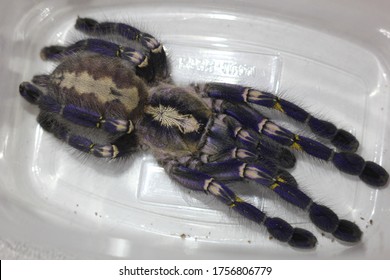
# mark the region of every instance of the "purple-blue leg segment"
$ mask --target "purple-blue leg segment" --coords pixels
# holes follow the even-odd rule
[[[208,132],[208,136],[202,150],[202,162],[211,162],[234,158],[238,158],[248,160],[266,159],[272,163],[285,168],[292,168],[296,161],[294,154],[286,148],[267,140],[258,133],[250,129],[244,127],[236,120],[226,115],[220,114],[214,121]]]
[[[107,41],[99,39],[86,39],[84,40],[80,40],[73,44],[66,47],[62,46],[52,46],[46,47],[41,50],[41,55],[43,59],[48,60],[59,60],[66,56],[72,55],[79,52],[83,51],[87,51],[99,54],[110,57],[119,57],[124,59],[130,62],[135,66],[142,67],[147,63],[147,57],[140,52],[132,48],[126,47]]]
[[[259,133],[249,128],[243,126],[235,119],[226,115],[222,115],[223,117],[223,121],[228,128],[227,132],[230,137],[238,142],[238,147],[244,147],[251,151],[257,151],[258,156],[260,156],[264,158],[272,161],[284,168],[293,168],[296,162],[296,159],[293,153],[288,149],[281,146],[270,141],[266,141]]]
[[[202,153],[201,159],[203,163],[217,163],[221,161],[237,160],[249,163],[260,162],[268,166],[268,168],[284,174],[284,177],[289,177],[288,182],[292,185],[297,185],[295,179],[288,173],[277,167],[289,168],[293,167],[296,160],[294,155],[288,150],[278,145],[272,144],[265,141],[255,132],[249,129],[244,128],[235,120],[225,115],[219,115],[208,132],[208,136],[201,151]]]
[[[339,129],[333,124],[327,121],[316,118],[306,111],[293,103],[280,98],[273,94],[261,91],[251,88],[237,85],[220,83],[210,83],[205,85],[205,91],[208,96],[213,98],[222,99],[234,103],[250,103],[255,104],[280,111],[295,120],[301,123],[307,124],[311,131],[317,135],[326,139],[330,140],[333,145],[339,149],[344,151],[355,152],[359,145],[357,139],[351,134],[345,130]]]
[[[280,144],[296,150],[305,152],[310,155],[322,160],[330,161],[342,172],[352,175],[359,176],[362,181],[372,186],[379,187],[383,186],[388,182],[389,175],[385,169],[374,162],[366,161],[360,156],[354,153],[348,152],[337,152],[323,144],[315,140],[294,133],[284,128],[277,125],[261,114],[254,109],[244,104],[235,105],[228,102],[223,102],[220,107],[220,112],[230,116],[254,130],[274,141]]]
[[[99,144],[95,143],[86,137],[81,136],[73,133],[64,125],[55,119],[52,114],[45,112],[41,112],[38,117],[38,122],[43,129],[51,133],[56,137],[61,140],[65,142],[74,148],[80,151],[91,154],[97,157],[107,158],[111,159],[123,156],[121,152],[116,145],[110,144]]]
[[[28,82],[24,82],[19,86],[20,93],[25,99],[31,103],[36,104],[44,111],[60,115],[65,119],[75,124],[86,127],[102,129],[111,134],[122,134],[126,133],[128,134],[132,132],[134,128],[133,124],[130,120],[126,120],[110,118],[105,118],[100,114],[91,110],[79,107],[71,104],[65,105],[60,104],[53,98],[47,95],[44,95],[40,89],[34,85]]]
[[[316,237],[308,231],[300,228],[294,228],[285,221],[279,218],[275,218],[267,217],[266,214],[254,206],[244,201],[239,197],[229,188],[225,185],[219,182],[207,174],[182,166],[173,166],[170,173],[171,177],[180,183],[184,186],[193,190],[203,191],[216,197],[225,204],[246,218],[258,224],[263,224],[267,229],[271,236],[282,242],[287,242],[291,246],[306,249],[312,248],[316,245],[317,241]]]
[[[243,127],[238,121],[226,115],[220,115],[217,120],[223,122],[223,126],[215,122],[209,132],[205,147],[207,148],[201,151],[206,152],[213,149],[208,149],[208,146],[215,147],[223,147],[216,152],[209,154],[203,162],[208,163],[231,160],[234,159],[249,163],[256,162],[261,162],[276,170],[277,167],[286,168],[293,168],[296,162],[296,159],[293,153],[289,150],[279,145],[266,140],[258,133],[248,128]],[[293,185],[297,185],[295,180],[291,175],[290,177],[289,183]],[[228,139],[234,140],[233,144],[229,143]],[[282,169],[277,169],[282,173],[285,171]],[[223,146],[228,142],[228,145]]]
[[[279,195],[284,200],[308,212],[311,220],[317,227],[326,232],[332,233],[335,237],[347,242],[357,242],[360,240],[362,233],[358,227],[353,223],[344,220],[340,220],[336,214],[332,210],[325,206],[316,203],[295,185],[290,183],[292,175],[286,171],[280,172],[274,167],[263,162],[251,163],[247,163],[237,160],[230,160],[223,162],[211,163],[200,166],[199,170],[220,181],[229,182],[244,180],[251,180],[269,188]]]
[[[53,116],[46,111],[38,116],[38,123],[47,131],[54,134],[57,138],[66,142],[71,146],[83,152],[92,153],[96,156],[101,157],[115,157],[115,147],[111,145],[97,145],[87,138],[76,135],[70,134],[68,129],[63,125],[53,118]],[[25,98],[29,102],[40,106],[43,110],[50,108],[48,112],[62,109],[60,105],[56,103],[53,99],[43,94],[43,93],[39,88],[32,84],[27,82],[25,82],[20,85],[19,89],[21,96]]]
[[[279,169],[278,166],[280,166],[279,162],[270,161],[269,159],[260,156],[252,151],[243,148],[239,148],[235,147],[230,149],[225,150],[220,153],[213,155],[209,156],[208,159],[207,164],[203,165],[203,169],[204,167],[206,171],[209,166],[211,168],[210,172],[217,172],[221,167],[221,171],[226,171],[227,177],[218,177],[218,179],[222,181],[229,180],[230,173],[232,169],[230,168],[225,169],[225,164],[229,165],[229,163],[235,164],[235,161],[238,161],[248,163],[255,163],[260,164],[267,167],[268,173],[269,174],[268,178],[275,178],[281,176],[288,182],[290,186],[297,186],[297,183],[294,177],[289,173],[283,169]],[[261,184],[267,185],[269,179],[265,179],[266,181]]]
[[[125,60],[131,63],[135,68],[136,74],[148,81],[155,79],[155,71],[153,63],[149,59],[147,55],[145,55],[141,52],[129,47],[125,47],[112,42],[99,39],[84,39],[86,40],[81,40],[67,47],[54,45],[55,46],[44,47],[41,51],[41,57],[45,60],[60,60],[67,56],[74,55],[81,52],[91,52],[110,57],[117,57]]]
[[[75,27],[76,29],[85,33],[86,34],[96,36],[109,35],[120,36],[128,40],[137,42],[150,51],[150,56],[151,64],[154,65],[155,73],[160,76],[165,77],[168,75],[168,69],[166,55],[164,49],[159,41],[151,35],[147,33],[141,31],[127,24],[111,22],[99,22],[93,19],[89,18],[81,18],[79,17],[76,22]]]
[[[75,28],[89,35],[99,36],[100,35],[117,35],[127,39],[131,41],[135,41],[140,42],[143,46],[147,48],[153,52],[157,52],[161,48],[161,44],[151,35],[147,33],[141,31],[127,24],[112,22],[99,22],[93,19],[89,18],[81,18],[79,17],[76,22]]]

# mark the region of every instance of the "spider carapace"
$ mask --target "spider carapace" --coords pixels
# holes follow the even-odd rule
[[[240,198],[227,184],[239,181],[253,181],[277,193],[281,198],[307,212],[312,222],[320,229],[343,241],[353,243],[360,241],[362,232],[355,223],[340,218],[328,207],[317,203],[300,189],[297,182],[286,169],[292,168],[296,161],[293,150],[303,152],[324,161],[331,162],[337,169],[348,174],[359,176],[362,181],[374,187],[387,185],[388,174],[381,166],[356,154],[359,143],[353,135],[329,122],[316,117],[294,104],[271,93],[244,86],[222,83],[200,83],[182,87],[175,86],[170,78],[169,66],[163,46],[151,35],[126,24],[111,22],[101,22],[88,18],[77,18],[76,29],[86,34],[87,38],[66,46],[50,46],[42,49],[41,56],[44,60],[55,60],[59,64],[51,74],[34,76],[31,82],[24,82],[19,86],[20,94],[28,101],[39,106],[38,121],[42,128],[73,147],[83,152],[110,159],[125,157],[140,149],[149,149],[169,175],[185,187],[214,196],[232,209],[256,223],[265,226],[271,236],[275,239],[297,248],[313,248],[317,242],[316,236],[302,228],[294,227],[281,218],[269,216],[258,208]],[[296,121],[305,125],[313,134],[313,138],[302,136],[278,125],[260,112],[261,106],[279,111]]]

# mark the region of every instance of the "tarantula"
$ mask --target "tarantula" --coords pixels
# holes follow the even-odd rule
[[[329,208],[316,202],[299,189],[297,182],[290,173],[285,170],[294,166],[296,159],[292,150],[301,151],[321,160],[330,162],[342,172],[359,176],[362,181],[374,187],[384,186],[388,180],[388,173],[380,166],[355,154],[359,144],[353,135],[329,122],[316,117],[294,104],[271,93],[239,85],[220,83],[193,84],[187,87],[176,87],[170,78],[168,61],[162,44],[151,35],[126,24],[113,22],[101,22],[88,18],[78,18],[75,25],[76,29],[86,34],[87,38],[66,46],[50,46],[42,49],[41,56],[43,60],[53,60],[60,63],[50,75],[35,75],[30,82],[22,82],[19,89],[21,96],[31,103],[39,106],[40,111],[37,119],[42,128],[78,150],[99,157],[111,159],[125,157],[140,149],[149,149],[169,176],[191,190],[201,191],[216,197],[229,207],[250,220],[265,227],[273,238],[297,248],[313,248],[318,241],[311,232],[291,225],[281,218],[267,216],[264,212],[242,199],[225,184],[238,181],[253,181],[272,190],[283,199],[307,212],[312,222],[320,229],[345,242],[355,243],[361,239],[362,233],[358,226],[352,222],[341,219]],[[259,112],[260,106],[276,110],[305,125],[321,142],[294,133],[280,126]]]

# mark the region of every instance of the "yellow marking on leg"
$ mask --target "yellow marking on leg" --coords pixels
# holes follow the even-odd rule
[[[273,107],[275,109],[283,113],[285,113],[285,112],[281,105],[277,100],[275,104]]]
[[[285,180],[279,176],[275,179],[275,181],[269,188],[272,190],[274,190],[281,185],[278,183],[286,183],[286,180]]]
[[[287,181],[282,178],[283,177],[278,176],[277,179],[277,181],[282,183],[286,183]]]
[[[101,128],[102,127],[102,123],[105,121],[103,117],[101,116],[100,115],[99,120],[96,124],[96,128]]]
[[[295,133],[294,137],[294,141],[292,145],[290,146],[291,148],[296,150],[301,151],[303,150],[302,146],[298,143],[296,142],[300,140],[299,135],[296,135]]]
[[[96,144],[95,145],[94,143],[90,145],[89,148],[89,153],[92,153],[93,149]]]
[[[275,190],[278,186],[279,188],[279,184],[280,183],[276,182],[274,183],[270,186],[271,191],[272,190]]]
[[[235,203],[240,203],[245,202],[239,197],[237,196],[235,197],[233,202],[229,204],[229,207],[232,208],[236,207],[238,205]]]
[[[290,146],[293,150],[294,149],[297,150],[302,151],[302,146],[295,142]]]

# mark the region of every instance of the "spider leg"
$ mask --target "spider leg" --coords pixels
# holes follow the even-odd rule
[[[81,52],[85,52],[85,51],[99,54],[110,57],[119,57],[129,62],[134,68],[137,75],[148,81],[155,79],[154,64],[150,63],[148,56],[133,48],[127,47],[108,41],[100,39],[85,39],[68,46],[59,46],[55,45],[43,48],[41,51],[41,58],[44,60],[60,60],[68,56],[74,55]]]
[[[209,83],[204,85],[204,92],[210,97],[225,100],[234,103],[250,103],[255,104],[280,111],[295,120],[308,126],[314,134],[329,140],[337,148],[343,151],[355,152],[359,145],[357,139],[351,134],[343,129],[339,129],[333,124],[327,121],[319,119],[309,113],[295,104],[270,93],[247,87],[236,85],[220,83]]]
[[[267,217],[267,215],[259,209],[252,205],[244,201],[238,196],[228,187],[214,178],[202,172],[179,165],[177,165],[170,168],[170,174],[172,178],[179,182],[184,186],[193,190],[203,191],[214,196],[232,209],[253,222],[264,225],[272,236],[276,239],[282,242],[286,242],[291,246],[304,249],[308,249],[312,248],[316,245],[317,241],[316,237],[309,231],[299,228],[295,228],[285,221],[276,217]]]
[[[369,185],[377,187],[383,186],[388,182],[389,175],[385,169],[372,161],[366,161],[360,156],[351,152],[338,152],[315,140],[296,134],[285,128],[279,126],[246,104],[233,104],[225,101],[219,106],[220,113],[226,114],[234,118],[247,126],[281,145],[289,147],[295,150],[302,151],[316,158],[333,163],[336,168],[345,173],[357,176],[363,181]]]
[[[93,19],[89,18],[81,18],[79,17],[76,22],[75,27],[76,29],[85,33],[85,34],[97,36],[108,35],[116,35],[124,38],[130,41],[134,41],[140,44],[149,51],[149,55],[151,62],[155,69],[156,75],[160,76],[164,78],[168,76],[168,65],[167,61],[166,54],[162,45],[156,38],[149,34],[141,31],[130,25],[121,23],[109,22],[99,22]]]
[[[298,185],[294,177],[289,173],[283,169],[278,168],[274,161],[270,161],[270,160],[263,157],[259,154],[256,154],[252,151],[242,148],[232,147],[234,148],[227,149],[215,154],[207,156],[207,161],[202,163],[209,164],[211,166],[220,162],[226,162],[238,160],[238,161],[248,163],[261,163],[267,166],[272,170],[276,170],[275,171],[274,177],[282,176],[286,182],[288,182],[290,186],[298,186]]]
[[[223,114],[219,114],[210,128],[202,153],[204,154],[203,158],[203,162],[208,162],[219,161],[226,159],[237,158],[250,160],[251,159],[255,160],[259,158],[267,159],[269,161],[284,168],[291,168],[295,165],[296,159],[293,153],[286,148],[267,140],[256,132],[248,128],[243,127],[240,123],[231,117]]]
[[[252,163],[248,163],[238,160],[228,160],[228,161],[205,164],[199,167],[200,171],[205,173],[220,181],[229,182],[244,180],[251,180],[269,188],[279,195],[283,199],[292,204],[308,212],[311,220],[317,227],[324,231],[332,234],[337,238],[343,241],[350,242],[357,242],[361,239],[362,231],[353,223],[346,220],[341,220],[332,210],[325,206],[315,203],[311,198],[298,188],[298,186],[289,182],[293,176],[286,171],[280,172],[276,167],[260,161]]]
[[[82,152],[91,154],[97,157],[112,159],[121,157],[125,156],[134,151],[134,149],[127,149],[125,145],[131,142],[131,141],[135,142],[136,140],[133,135],[127,135],[120,137],[112,143],[98,144],[100,143],[94,143],[90,138],[76,134],[68,127],[56,119],[55,115],[44,111],[41,111],[37,118],[38,122],[44,130],[48,132],[53,134],[57,138],[65,142],[74,148]],[[123,139],[124,136],[127,139]]]
[[[129,134],[134,130],[134,126],[131,120],[126,120],[114,118],[106,118],[99,113],[92,110],[76,106],[72,104],[62,105],[52,97],[43,93],[38,87],[31,83],[27,82],[22,82],[19,87],[20,94],[30,103],[38,105],[41,110],[62,116],[65,119],[77,125],[83,126],[85,127],[102,129],[110,134]]]

